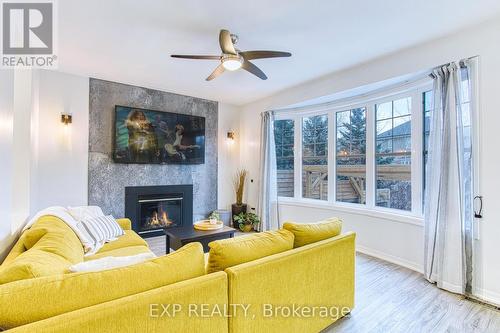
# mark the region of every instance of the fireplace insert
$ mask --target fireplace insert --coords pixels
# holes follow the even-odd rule
[[[177,197],[171,198],[167,197],[165,198],[142,198],[138,200],[140,208],[140,227],[143,232],[160,228],[165,228],[177,226],[182,223],[182,209],[183,197]]]
[[[143,237],[148,237],[162,235],[165,228],[174,228],[193,224],[192,202],[192,185],[168,185],[165,186],[125,187],[125,216],[131,219],[133,230]]]

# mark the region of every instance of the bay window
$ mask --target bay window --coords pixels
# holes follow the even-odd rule
[[[422,213],[423,184],[425,177],[424,170],[429,129],[429,117],[432,106],[432,95],[430,81],[425,80],[405,87],[400,90],[382,91],[375,94],[351,98],[337,102],[278,112],[275,128],[276,151],[278,172],[278,192],[280,197],[312,204],[312,199],[323,205],[344,206],[366,210],[383,211],[420,217]]]

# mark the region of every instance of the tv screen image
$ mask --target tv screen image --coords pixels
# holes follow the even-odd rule
[[[165,164],[171,163],[180,164],[203,164],[205,153],[205,117],[195,116],[121,106],[115,106],[115,125],[113,159],[118,163],[132,163]]]

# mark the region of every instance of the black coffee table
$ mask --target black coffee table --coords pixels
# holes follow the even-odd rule
[[[208,243],[212,241],[229,238],[233,238],[236,229],[226,226],[220,229],[211,231],[205,231],[197,230],[192,226],[185,227],[164,229],[166,237],[166,254],[170,253],[170,248],[177,250],[186,244],[193,242],[199,242],[203,245],[204,253],[209,251]]]

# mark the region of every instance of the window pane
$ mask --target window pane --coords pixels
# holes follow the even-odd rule
[[[431,90],[423,93],[423,97],[424,111],[429,111],[432,109],[433,99],[432,101],[433,96],[433,92]]]
[[[343,202],[360,203],[365,204],[366,188],[366,108],[359,108],[352,110],[337,112],[337,123],[336,135],[337,139],[336,178],[336,200]],[[338,121],[340,119],[344,120],[340,124]]]
[[[407,97],[387,103],[376,105],[377,116],[376,127],[377,131],[376,150],[376,205],[378,206],[410,211],[411,209],[411,97]],[[388,114],[392,115],[387,119]]]
[[[388,102],[386,103],[378,104],[377,107],[377,114],[376,116],[377,120],[388,119],[392,118],[392,102]]]
[[[434,91],[430,90],[423,93],[423,109],[424,113],[423,122],[424,120],[423,127],[423,172],[422,170],[423,178],[423,182],[422,187],[425,191],[426,173],[426,168],[428,156],[428,150],[430,129],[430,125],[431,115],[433,104],[433,92]],[[425,204],[423,194],[422,199],[423,204]]]
[[[276,151],[277,173],[277,188],[279,196],[288,197],[294,197],[294,150],[293,152],[294,144],[294,120],[278,120],[274,122],[274,128]]]
[[[343,112],[338,112],[336,113],[337,119],[337,127],[340,127],[350,123],[350,111],[341,111]]]
[[[468,72],[465,68],[462,68],[460,72],[461,76],[460,85],[461,101],[462,103],[469,102],[470,100],[470,90]]]
[[[307,198],[324,200],[328,200],[328,174],[327,167],[328,153],[327,149],[328,143],[328,119],[327,115],[322,115],[318,116],[308,117],[303,118],[302,131],[303,150],[302,155],[302,187],[303,197]]]
[[[376,152],[379,153],[388,153],[392,152],[392,137],[388,137],[390,138],[386,138],[378,140],[377,139]]]
[[[393,123],[393,136],[404,135],[409,135],[411,132],[411,116],[406,116],[404,117],[400,117],[394,118]]]
[[[377,121],[377,139],[380,139],[386,137],[391,137],[392,135],[392,119],[387,119],[389,120],[385,120]]]
[[[394,108],[394,115],[392,116],[396,117],[405,115],[409,115],[411,110],[411,99],[412,98],[409,97],[405,98],[396,100],[393,102]]]

